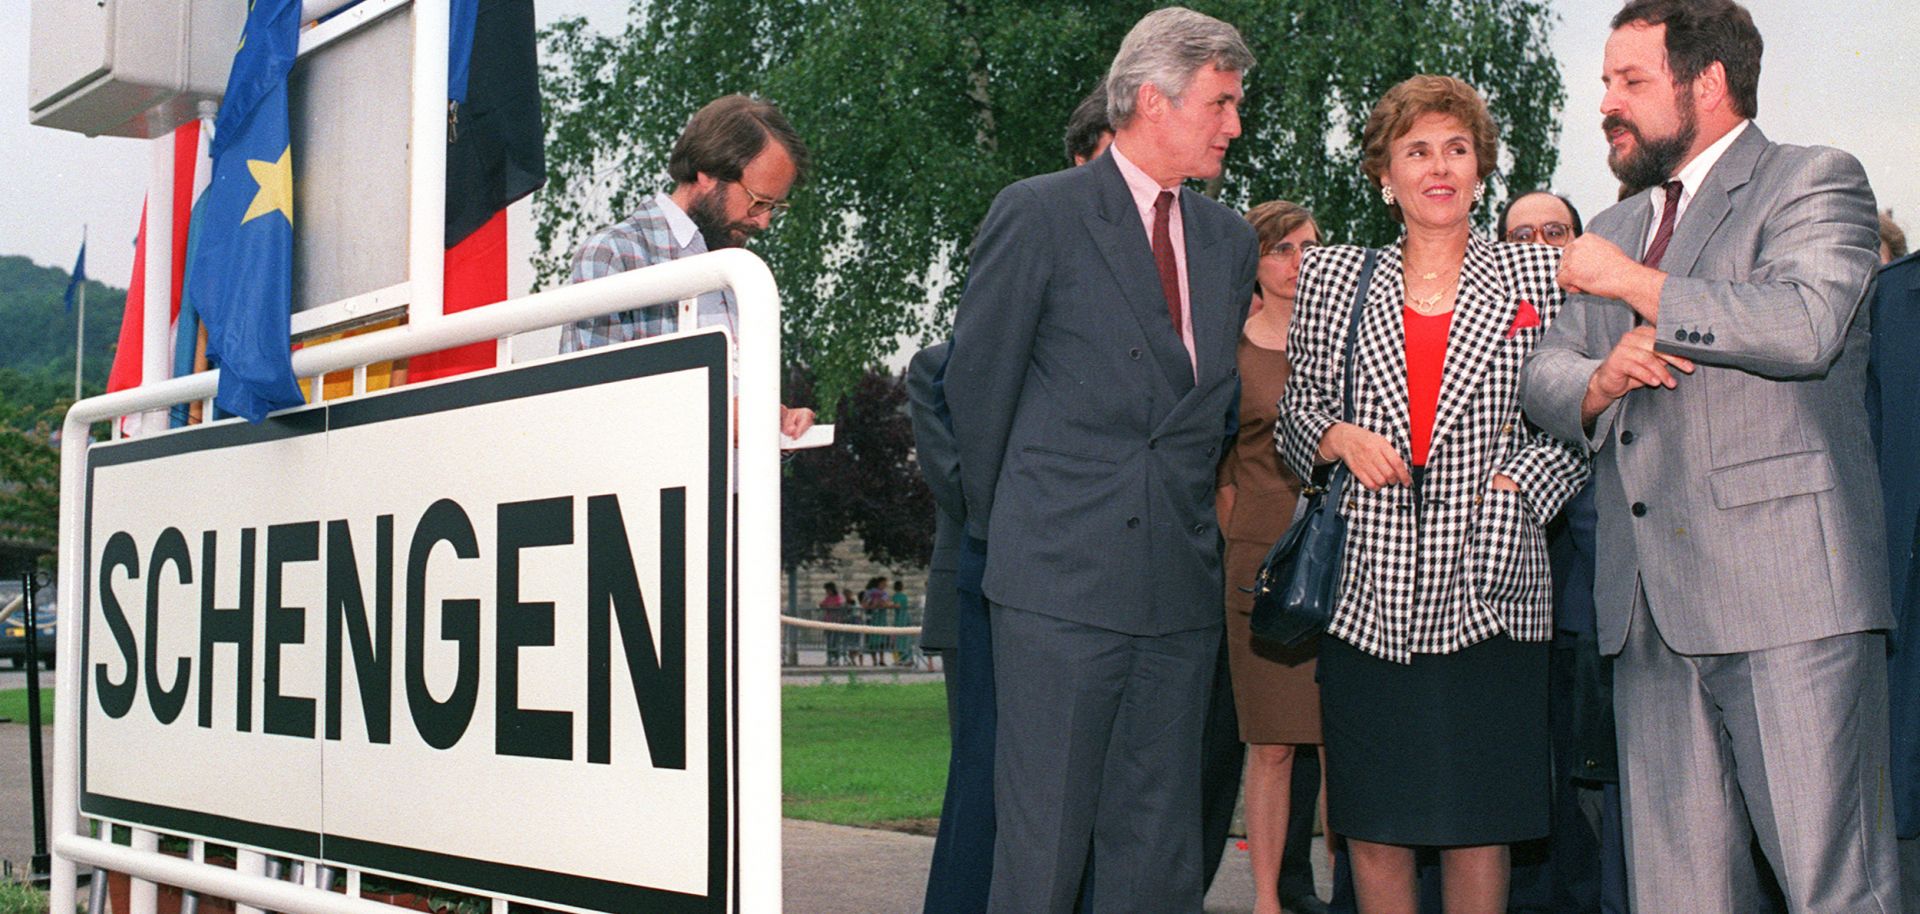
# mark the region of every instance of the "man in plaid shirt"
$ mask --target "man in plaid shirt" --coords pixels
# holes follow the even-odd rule
[[[679,258],[742,245],[788,207],[787,194],[807,166],[807,148],[784,116],[770,103],[738,94],[715,99],[695,113],[676,142],[667,164],[674,190],[649,196],[629,218],[589,235],[574,256],[571,281],[582,282]],[[678,305],[667,303],[586,319],[564,328],[561,339],[562,352],[656,336],[677,330]],[[721,290],[698,297],[697,326],[725,326],[737,335],[737,307],[730,290]],[[800,437],[814,424],[813,410],[781,406],[781,432],[789,437]]]

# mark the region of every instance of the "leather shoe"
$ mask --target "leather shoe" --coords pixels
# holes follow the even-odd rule
[[[1329,914],[1328,904],[1314,895],[1309,894],[1303,896],[1291,898],[1285,898],[1281,900],[1283,910],[1291,914]]]

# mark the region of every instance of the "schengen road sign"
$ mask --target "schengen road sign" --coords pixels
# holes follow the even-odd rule
[[[736,909],[737,734],[729,605],[730,419],[727,336],[700,332],[278,414],[261,425],[223,424],[94,447],[88,459],[80,809],[87,816],[562,908],[587,911],[722,912]]]

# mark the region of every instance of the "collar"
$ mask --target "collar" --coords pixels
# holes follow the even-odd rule
[[[1692,199],[1714,166],[1752,123],[1749,119],[1741,122],[1683,166],[1670,180],[1678,180],[1683,183],[1682,200],[1683,206]],[[1664,203],[1664,187],[1656,187],[1654,203],[1657,211]]]
[[[1162,191],[1174,191],[1178,203],[1180,185],[1178,181],[1172,187],[1164,187],[1127,158],[1116,143],[1109,146],[1109,151],[1138,209],[1144,213],[1151,212],[1157,197]]]
[[[661,211],[666,221],[674,243],[677,248],[686,249],[698,234],[698,228],[687,213],[666,192],[657,192],[654,198],[655,204]]]

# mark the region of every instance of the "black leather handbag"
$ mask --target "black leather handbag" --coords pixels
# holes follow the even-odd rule
[[[1317,479],[1302,491],[1307,506],[1267,555],[1252,586],[1253,602],[1250,626],[1254,636],[1291,647],[1299,646],[1327,629],[1340,598],[1347,523],[1337,510],[1352,476],[1343,463],[1334,463],[1323,482]],[[1346,342],[1342,421],[1354,421],[1355,348],[1370,282],[1378,259],[1378,251],[1370,248],[1365,257],[1351,313]]]

